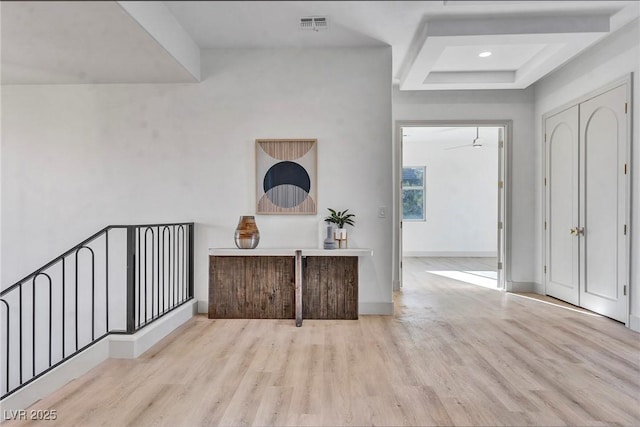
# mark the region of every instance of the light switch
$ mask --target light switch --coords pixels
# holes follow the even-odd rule
[[[383,206],[378,208],[378,218],[386,218],[386,207]]]

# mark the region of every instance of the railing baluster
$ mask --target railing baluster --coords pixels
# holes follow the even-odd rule
[[[52,280],[50,276],[43,272],[39,272],[32,278],[32,314],[32,376],[35,376],[36,366],[36,280],[39,276],[43,276],[47,278],[49,286],[49,321],[48,352],[49,368],[52,363]]]
[[[91,275],[92,273],[91,300],[91,333],[92,341],[96,340],[95,339],[95,256],[93,250],[89,249],[91,250],[92,258],[91,268],[92,270]]]
[[[165,297],[164,289],[166,284],[166,265],[165,261],[166,251],[165,246],[166,248],[166,227],[164,227],[162,231],[162,242],[160,247],[159,245],[159,251],[162,247],[162,255],[159,254],[159,265],[161,263],[161,268],[162,274],[161,276],[162,280],[162,284],[158,286],[162,293],[162,305],[160,305],[160,297],[159,300],[158,310],[160,313],[164,313],[164,309],[165,303],[164,299]],[[162,312],[160,310],[162,306]]]
[[[105,332],[109,332],[109,271],[109,238],[108,240],[109,232],[109,228],[105,232],[105,303],[106,307],[105,314]]]
[[[155,233],[152,229],[151,244],[152,244],[151,253],[151,318],[155,317],[154,316],[154,294],[155,294],[154,290],[155,280],[154,281],[155,271]],[[149,317],[146,315],[145,323],[149,321]],[[146,303],[149,304],[149,302],[147,299]],[[145,245],[147,242],[145,239]]]
[[[151,230],[152,254],[152,259],[151,270],[152,282],[151,286],[152,296],[152,313],[153,311],[153,275],[154,265],[153,261],[154,247],[154,230],[150,227],[145,228],[144,238],[145,242],[144,251],[144,272],[145,270],[144,279],[144,323],[146,324],[148,321],[148,305],[147,280],[148,272],[149,272],[147,263],[148,259],[148,255],[147,250],[148,242],[147,233]]]
[[[49,367],[51,367],[52,363],[52,332],[53,334],[52,327],[52,310],[53,312],[52,302],[53,298],[52,293],[52,284],[51,277],[47,276],[49,279]]]
[[[135,227],[127,227],[127,240],[126,263],[127,272],[126,275],[126,292],[127,296],[126,300],[127,308],[126,331],[130,334],[134,333],[136,320],[135,318],[136,296],[136,231]]]
[[[5,358],[6,364],[6,374],[5,372],[6,388],[5,393],[9,393],[10,381],[9,375],[10,369],[9,370],[10,364],[10,309],[9,304],[4,299],[0,299],[0,302],[4,303],[6,310],[6,317],[5,321],[6,333],[6,341],[7,339],[6,348]]]
[[[179,239],[180,233],[180,229],[179,226],[177,229],[176,244],[176,290],[175,301],[176,303],[180,301],[180,259],[181,261],[180,254]]]
[[[35,316],[36,310],[35,306],[36,302],[36,295],[35,280],[40,273],[33,278],[32,284],[32,376],[35,376],[35,368],[36,362],[35,353],[36,349],[35,340]]]
[[[185,237],[185,233],[184,228],[181,224],[178,228],[178,237],[182,231],[182,238],[180,241],[180,245],[178,250],[178,254],[180,258],[180,264],[179,262],[180,267],[179,282],[179,301],[182,302],[184,298],[184,287],[185,283],[184,282],[185,264],[184,260],[185,250],[185,243],[184,241]],[[179,250],[182,249],[182,252]]]
[[[65,298],[66,281],[65,264],[65,258],[63,255],[62,260],[62,335],[62,358],[65,359],[65,349],[66,345],[65,338],[65,329],[66,331],[65,322],[65,313],[66,315],[65,306],[66,303]]]
[[[163,283],[162,288],[163,292],[162,305],[162,312],[164,313],[166,309],[166,304],[169,297],[169,290],[167,289],[167,285],[171,286],[170,285],[171,271],[171,231],[169,227],[165,226],[162,234],[163,238],[162,245],[162,271]],[[167,243],[166,236],[168,236],[168,240],[169,250],[167,250]],[[167,263],[166,261],[167,255],[169,258]]]
[[[51,277],[46,273],[40,272],[34,276],[31,282],[31,286],[33,289],[33,293],[32,297],[33,303],[33,338],[33,370],[35,376],[36,358],[36,289],[36,279],[40,276],[46,277],[49,284],[49,366],[51,366],[51,352],[53,332],[52,327],[53,320],[52,316],[53,308],[52,302],[53,296],[53,289]]]
[[[158,227],[157,232],[157,253],[156,251],[157,259],[156,263],[157,265],[157,275],[156,288],[157,286],[156,292],[157,298],[156,311],[156,315],[159,315],[160,311],[160,254],[160,227]],[[153,298],[152,301],[153,303]]]
[[[181,301],[185,301],[187,296],[188,287],[187,280],[187,234],[183,227],[183,267],[182,265],[183,271],[183,295]]]
[[[22,318],[23,314],[22,305],[22,283],[20,283],[19,288],[19,307],[18,305],[19,311],[19,383],[22,384],[23,382],[23,342],[22,329],[23,323]]]
[[[175,304],[177,295],[177,267],[176,246],[177,242],[176,231],[176,227],[174,224],[173,229],[173,237],[174,235],[172,251],[173,249],[173,263],[174,265],[172,281],[172,292],[173,300],[172,304],[176,305]]]
[[[75,350],[78,351],[78,255],[79,247],[75,254],[75,291],[74,295],[75,301]]]
[[[182,301],[186,301],[188,290],[188,272],[187,253],[188,243],[187,241],[188,237],[186,229],[183,236],[183,297]]]
[[[142,298],[141,291],[141,275],[142,265],[141,240],[140,227],[137,227],[137,239],[138,243],[137,262],[138,280],[137,287],[138,301],[137,324],[139,326],[141,322],[142,313],[141,308],[141,302]]]
[[[144,251],[144,314],[144,322],[140,322],[140,324],[146,322],[147,314],[147,259],[147,240],[146,236],[147,232],[145,229]]]
[[[79,278],[78,274],[79,264],[79,252],[83,249],[89,250],[91,254],[91,340],[95,341],[95,254],[92,248],[83,245],[78,247],[75,254],[75,270],[76,278],[75,282],[76,292],[75,298],[76,320],[76,352],[78,349],[78,325],[79,327],[78,318],[79,314],[78,309],[78,288]]]
[[[189,231],[188,235],[189,239],[189,250],[188,254],[189,262],[188,272],[189,282],[189,290],[188,297],[191,298],[194,296],[194,232],[195,232],[194,228],[194,224],[190,224],[187,226]]]

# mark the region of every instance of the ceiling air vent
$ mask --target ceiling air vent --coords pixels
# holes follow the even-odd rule
[[[301,31],[318,31],[327,29],[327,21],[326,17],[301,17],[299,27]]]

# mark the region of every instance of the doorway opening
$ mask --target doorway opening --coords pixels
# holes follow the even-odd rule
[[[490,289],[506,290],[507,253],[507,159],[510,122],[471,121],[467,122],[397,122],[398,147],[397,154],[398,181],[396,202],[398,259],[398,280],[396,290],[403,286],[404,273],[410,275],[406,283],[416,283],[416,274],[426,273]]]

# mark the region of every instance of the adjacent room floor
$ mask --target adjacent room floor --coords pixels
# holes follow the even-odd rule
[[[498,289],[497,276],[497,258],[493,257],[404,257],[403,261],[404,269],[404,285],[403,292],[434,286],[433,275],[451,278],[456,280],[447,283],[456,283],[460,282],[496,290]],[[524,297],[585,313],[597,314],[588,310],[548,296],[527,292],[516,294]]]
[[[293,320],[211,320],[199,315],[136,360],[110,360],[34,405],[32,409],[56,409],[58,419],[46,425],[130,425],[141,426],[262,425],[321,426],[346,425],[629,425],[640,425],[640,335],[610,319],[479,286],[426,271],[419,262],[414,270],[405,265],[405,287],[395,295],[396,316],[362,316],[356,321],[304,321],[302,328],[295,328]]]
[[[434,275],[451,278],[469,284],[481,286],[492,289],[498,289],[497,274],[497,258],[493,257],[403,257],[403,272],[404,288],[411,287],[416,287],[431,286],[433,282],[429,279]]]

